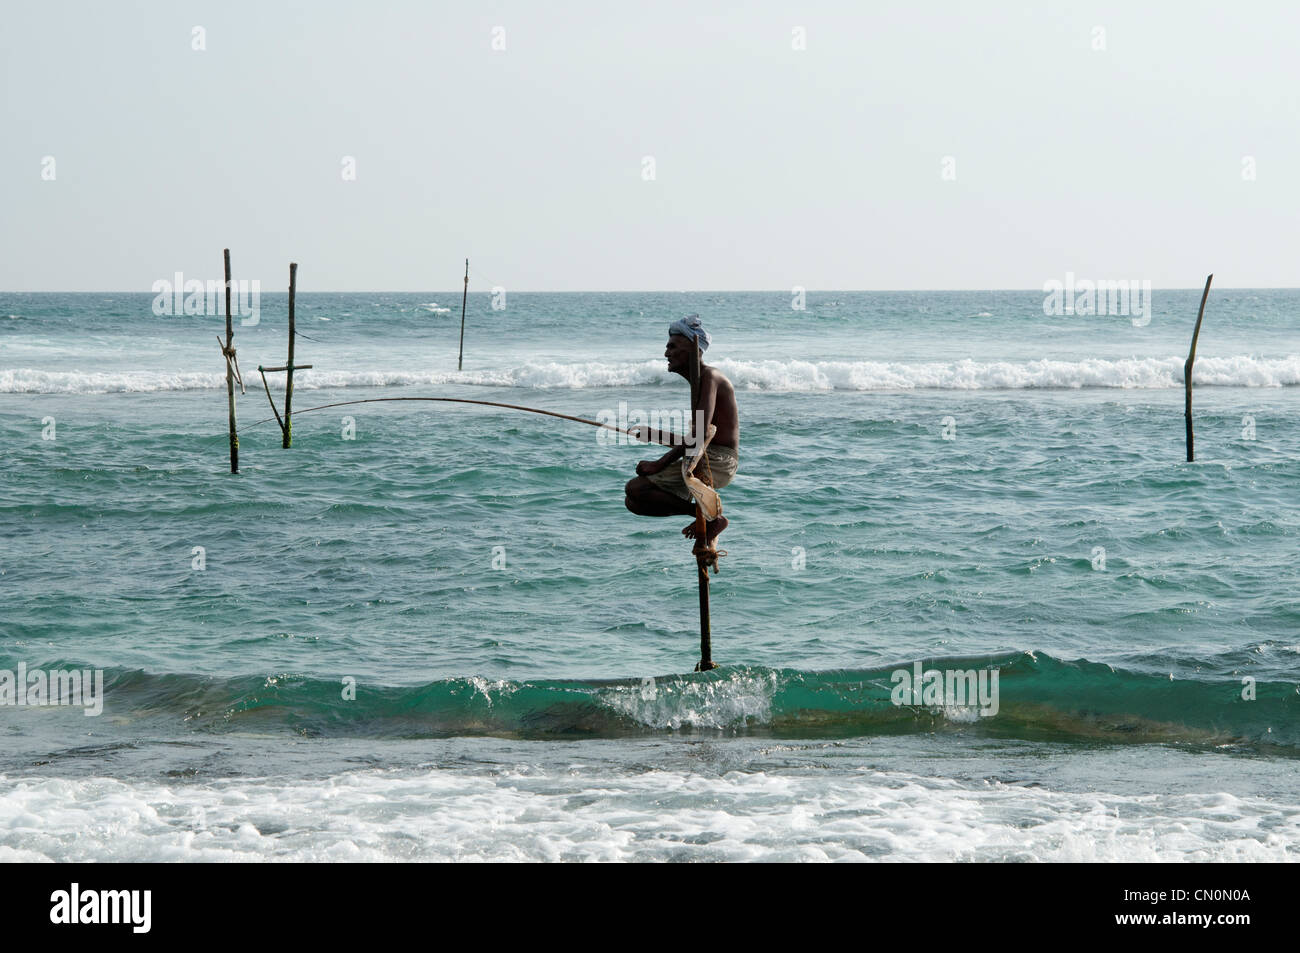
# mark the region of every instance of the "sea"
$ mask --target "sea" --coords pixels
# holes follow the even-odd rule
[[[1054,313],[1042,291],[469,293],[461,340],[461,292],[298,294],[292,447],[284,450],[275,414],[287,360],[287,294],[266,292],[233,325],[244,392],[237,391],[239,474],[230,473],[223,307],[196,301],[190,315],[149,293],[0,293],[0,861],[1297,861],[1300,845],[1300,290],[1211,289],[1194,365],[1195,462],[1186,462],[1184,370],[1201,288],[1152,291],[1147,314]],[[508,403],[628,425],[685,413],[689,386],[662,359],[669,322],[696,312],[713,338],[704,358],[734,382],[741,420],[738,476],[721,493],[729,523],[711,590],[712,671],[701,672],[697,577],[682,518],[638,518],[622,502],[637,463],[662,452],[584,424],[493,406],[373,398],[452,397]]]

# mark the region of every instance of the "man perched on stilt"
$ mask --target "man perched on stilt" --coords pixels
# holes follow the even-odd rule
[[[638,515],[659,517],[696,514],[682,470],[681,460],[687,454],[694,454],[712,425],[716,430],[694,472],[711,475],[713,489],[724,487],[733,479],[738,467],[738,409],[733,385],[717,368],[701,363],[698,403],[693,409],[689,440],[673,447],[657,461],[642,460],[637,467],[637,476],[627,483],[625,504],[630,511]],[[669,370],[689,380],[697,342],[701,353],[709,347],[712,340],[702,327],[698,315],[691,315],[671,324],[665,354]],[[720,514],[705,524],[705,543],[708,547],[728,525],[728,520]],[[632,431],[640,438],[662,443],[660,434],[651,433],[649,428],[637,427]],[[696,525],[694,520],[681,531],[689,538],[696,537]]]

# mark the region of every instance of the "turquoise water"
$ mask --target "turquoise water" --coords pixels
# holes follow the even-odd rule
[[[1044,315],[1039,292],[811,294],[803,313],[783,294],[510,295],[504,312],[471,295],[465,372],[457,373],[458,294],[300,295],[296,408],[382,396],[459,396],[535,406],[580,416],[684,409],[688,391],[660,359],[668,320],[698,311],[716,340],[707,357],[736,382],[741,414],[740,474],[722,494],[731,523],[712,591],[715,673],[690,674],[699,652],[693,562],[677,521],[635,518],[622,507],[622,486],[647,448],[602,443],[595,428],[491,407],[399,402],[340,407],[295,417],[295,448],[283,451],[255,366],[284,363],[285,296],[263,295],[259,323],[235,331],[248,393],[239,399],[241,474],[228,474],[224,374],[214,338],[222,317],[155,317],[149,295],[0,295],[0,434],[7,449],[0,487],[0,668],[103,668],[105,712],[0,706],[0,857],[19,858],[1190,859],[1293,859],[1300,854],[1297,532],[1300,291],[1213,291],[1196,364],[1197,463],[1184,463],[1182,365],[1200,291],[1156,291],[1154,318]],[[969,704],[893,704],[894,672],[927,669],[998,672],[998,712],[985,717]]]

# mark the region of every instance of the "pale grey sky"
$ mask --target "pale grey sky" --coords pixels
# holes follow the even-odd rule
[[[5,2],[0,29],[4,121],[0,147],[0,290],[147,290],[160,277],[220,278],[222,247],[230,246],[237,275],[278,291],[296,259],[304,291],[458,289],[464,257],[471,258],[473,291],[498,283],[512,290],[1039,288],[1050,278],[1149,279],[1158,287],[1196,287],[1214,270],[1217,287],[1300,286],[1300,5],[1288,2],[659,2],[113,2]],[[355,181],[342,178],[344,156],[355,157]],[[654,180],[643,178],[643,156],[654,156]],[[956,180],[942,178],[944,157],[953,157]],[[1256,178],[1243,178],[1244,157],[1252,157]]]

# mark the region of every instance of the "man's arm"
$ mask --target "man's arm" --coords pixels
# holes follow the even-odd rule
[[[660,472],[684,454],[684,446],[678,445],[673,447],[659,459],[654,461],[640,461],[637,466],[636,471],[638,475],[647,476],[651,474]]]
[[[652,443],[673,447],[680,447],[686,442],[682,436],[671,431],[659,430],[642,425],[635,425],[626,432],[639,442]]]
[[[639,439],[660,443],[671,442],[674,446],[657,461],[642,461],[638,464],[637,471],[640,475],[659,472],[683,456],[686,448],[678,435],[637,426],[630,431]],[[703,432],[707,433],[708,427],[712,423],[717,401],[718,384],[713,375],[708,375],[701,382],[701,393],[699,414],[693,416],[688,429],[689,445],[694,448],[703,442],[703,433],[697,435],[695,431],[696,416],[702,421]]]

